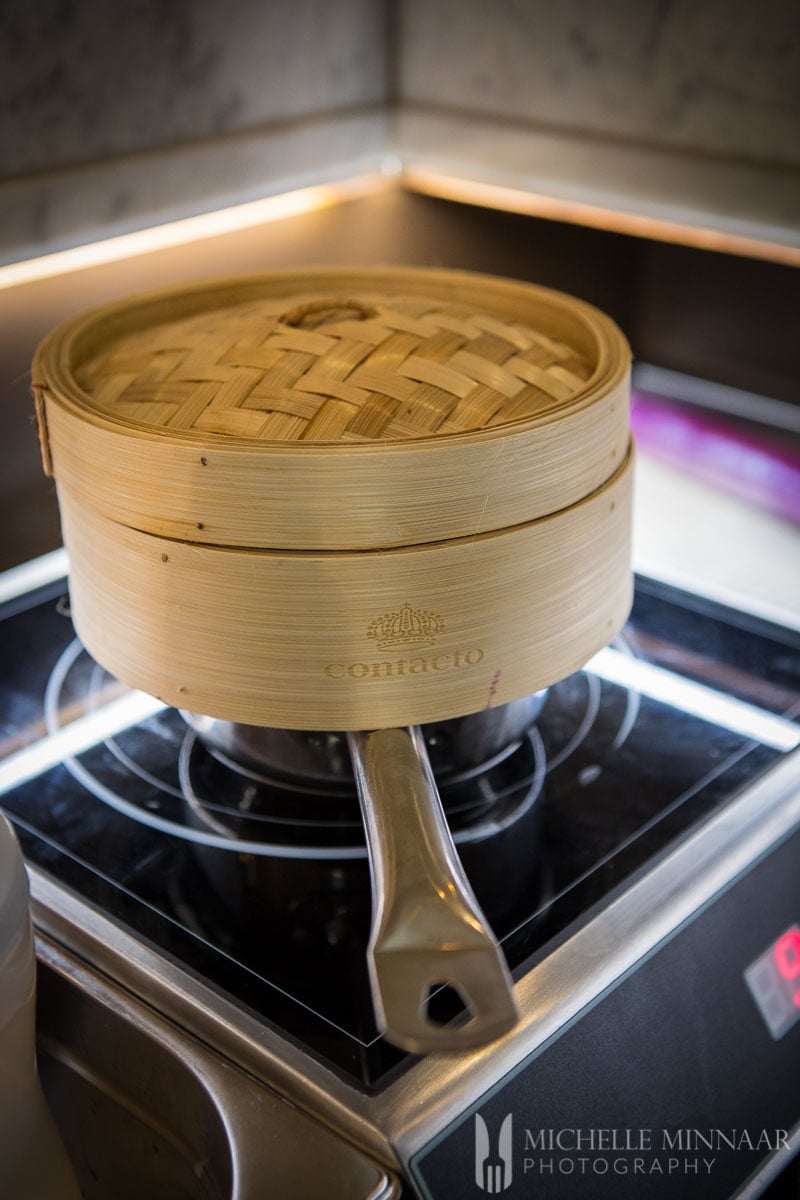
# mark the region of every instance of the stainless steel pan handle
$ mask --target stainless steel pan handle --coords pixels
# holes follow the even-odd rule
[[[417,727],[347,734],[367,837],[372,872],[373,912],[368,961],[376,1019],[390,1042],[415,1053],[447,1050],[460,1051],[496,1040],[516,1023],[518,1012],[506,963],[465,876],[446,823],[422,735]],[[429,1016],[429,994],[443,983],[457,990],[471,1013],[462,1025],[442,1025]]]

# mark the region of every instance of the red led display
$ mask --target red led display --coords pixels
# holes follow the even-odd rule
[[[795,925],[786,931],[759,956],[745,971],[745,979],[758,1008],[771,1034],[776,1040],[783,1037],[800,1019],[800,926]]]
[[[774,950],[775,960],[781,977],[790,982],[798,979],[800,975],[800,931],[796,929],[791,929],[781,937],[775,945]],[[793,993],[793,1003],[800,1008],[800,986]]]

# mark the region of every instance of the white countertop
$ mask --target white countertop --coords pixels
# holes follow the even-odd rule
[[[635,569],[800,629],[800,528],[640,453],[637,464],[634,516],[634,563]]]

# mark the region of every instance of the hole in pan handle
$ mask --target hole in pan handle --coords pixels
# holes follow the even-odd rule
[[[518,1012],[508,967],[466,878],[444,816],[422,736],[417,727],[347,734],[367,837],[372,875],[373,909],[368,962],[376,1021],[389,1041],[410,1052],[461,1051],[484,1045],[505,1034],[516,1023]],[[430,992],[444,983],[460,994],[470,1013],[464,1024],[441,1025],[427,1012]]]

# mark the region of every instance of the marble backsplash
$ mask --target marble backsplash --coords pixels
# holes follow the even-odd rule
[[[795,0],[578,0],[399,0],[398,95],[401,102],[468,111],[548,128],[763,163],[800,164],[800,9]]]
[[[150,0],[4,0],[0,7],[0,263],[16,261],[364,170],[373,170],[384,150],[388,67],[388,0]]]
[[[0,264],[313,183],[375,171],[388,154],[395,168],[453,169],[468,179],[493,178],[518,189],[793,244],[800,204],[800,9],[793,0],[559,0],[296,0],[4,0],[0,5]]]
[[[289,3],[252,0],[3,0],[0,12],[0,180],[211,138],[216,138],[300,118],[381,103],[386,97],[386,7],[381,0],[293,0]]]

